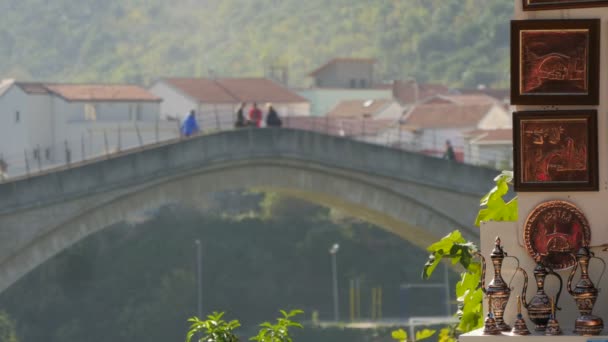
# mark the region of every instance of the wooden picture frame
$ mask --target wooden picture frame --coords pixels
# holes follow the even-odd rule
[[[511,25],[511,104],[516,105],[599,105],[599,95],[600,19],[577,19],[575,20],[512,20]]]
[[[579,8],[600,7],[604,6],[608,6],[608,0],[523,0],[523,10],[526,11],[545,10],[560,9]]]
[[[562,111],[525,111],[513,113],[514,183],[515,191],[522,192],[549,191],[599,191],[598,162],[598,143],[597,110],[564,110]]]

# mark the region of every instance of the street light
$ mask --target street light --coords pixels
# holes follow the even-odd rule
[[[202,319],[202,273],[201,269],[202,267],[201,263],[202,255],[202,249],[201,242],[198,238],[195,242],[197,253],[197,304],[198,302],[197,313],[199,318]]]
[[[332,247],[328,250],[331,256],[332,264],[333,288],[334,313],[334,319],[337,323],[339,320],[339,309],[338,311],[339,306],[338,299],[338,290],[337,269],[336,256],[339,249],[339,244],[334,243]]]

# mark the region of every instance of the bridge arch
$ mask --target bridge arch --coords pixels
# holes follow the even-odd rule
[[[409,153],[309,132],[270,129],[228,132],[161,145],[138,151],[130,151],[111,159],[97,161],[0,186],[0,198],[5,199],[4,194],[13,192],[12,200],[0,200],[0,241],[12,241],[3,237],[17,236],[12,245],[0,246],[0,291],[5,289],[33,268],[72,244],[97,231],[125,219],[134,211],[156,208],[167,203],[196,201],[204,193],[235,189],[254,188],[288,194],[320,204],[337,208],[382,227],[421,246],[425,245],[457,227],[463,228],[468,238],[476,239],[476,230],[471,225],[480,194],[487,190],[495,171],[467,166]],[[479,183],[459,183],[459,178],[470,179],[472,175]]]

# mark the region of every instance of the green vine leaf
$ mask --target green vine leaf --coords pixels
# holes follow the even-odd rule
[[[393,339],[401,342],[403,341],[407,341],[407,336],[408,338],[407,332],[402,329],[397,329],[399,330],[392,331],[391,336]]]
[[[436,332],[436,330],[424,329],[423,330],[416,332],[416,341],[426,339],[433,336]]]
[[[513,171],[504,171],[494,179],[496,186],[480,200],[480,206],[485,208],[479,210],[477,217],[474,224],[479,227],[481,222],[496,221],[517,221],[517,196],[507,203],[503,198],[509,192],[509,184],[511,184],[513,180]]]

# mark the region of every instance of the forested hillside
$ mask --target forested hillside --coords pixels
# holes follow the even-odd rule
[[[307,72],[335,56],[374,57],[378,59],[378,78],[385,79],[415,77],[422,81],[444,82],[454,86],[472,86],[482,83],[490,85],[506,85],[508,69],[508,28],[514,0],[197,0],[52,0],[2,0],[0,4],[0,77],[62,81],[124,81],[145,83],[162,75],[207,76],[211,71],[220,76],[263,75],[265,66],[272,64],[288,66],[290,85],[305,86]]]

